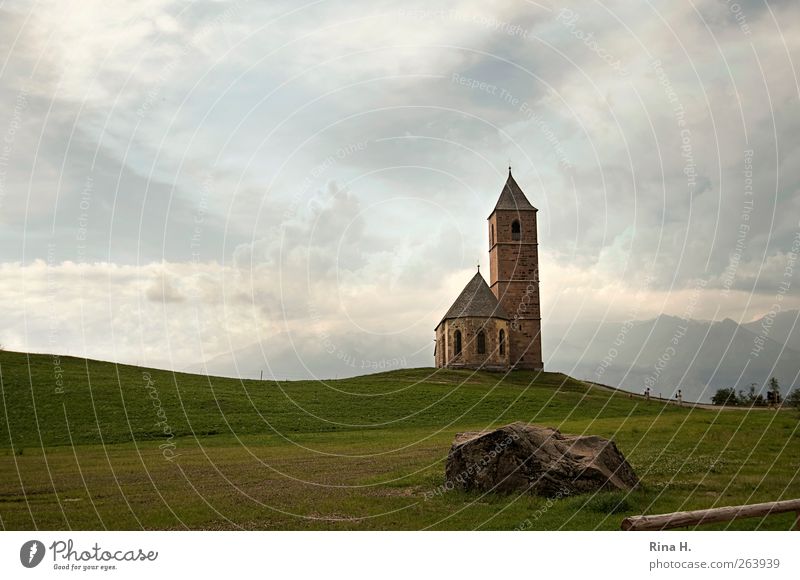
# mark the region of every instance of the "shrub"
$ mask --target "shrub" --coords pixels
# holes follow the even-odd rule
[[[739,404],[745,406],[765,406],[764,396],[756,392],[757,387],[757,383],[751,383],[748,391],[739,391]]]
[[[716,405],[721,405],[736,406],[740,404],[740,400],[736,393],[735,389],[731,388],[723,388],[718,390],[712,397],[712,403]]]

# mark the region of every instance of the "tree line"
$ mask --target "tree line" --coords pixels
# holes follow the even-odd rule
[[[767,384],[766,397],[761,393],[757,383],[751,383],[749,389],[736,391],[736,388],[724,388],[718,389],[711,399],[713,404],[718,405],[749,407],[755,407],[787,405],[800,409],[800,388],[794,388],[784,400],[782,395],[781,387],[777,378],[771,377]]]

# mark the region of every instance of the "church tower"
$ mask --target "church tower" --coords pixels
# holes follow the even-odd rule
[[[515,369],[541,370],[543,366],[541,342],[541,320],[539,286],[537,227],[537,210],[529,201],[513,177],[510,166],[507,181],[489,218],[490,287],[509,319],[509,342],[510,366]]]

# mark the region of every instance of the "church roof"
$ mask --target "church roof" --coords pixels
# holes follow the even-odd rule
[[[447,319],[467,317],[494,317],[508,320],[509,318],[479,271],[469,282],[442,319],[437,327]]]
[[[536,211],[537,210],[529,201],[522,190],[513,177],[509,166],[509,172],[506,184],[504,186],[493,212],[499,210]]]

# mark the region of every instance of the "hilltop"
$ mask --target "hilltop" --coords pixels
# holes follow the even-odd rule
[[[15,447],[144,441],[163,438],[163,421],[176,437],[216,435],[244,435],[422,428],[441,429],[494,425],[520,419],[558,424],[576,418],[627,416],[635,404],[621,393],[595,388],[560,373],[515,372],[507,375],[485,372],[456,371],[428,368],[399,370],[346,379],[323,381],[272,381],[244,380],[173,372],[70,357],[2,352],[0,358],[3,399],[10,429],[1,429],[0,440],[7,444],[11,436]],[[654,408],[644,413],[653,414],[665,412]]]
[[[479,372],[409,369],[334,381],[247,381],[170,372],[75,358],[0,352],[0,442],[0,521],[5,529],[242,529],[617,529],[623,516],[800,497],[798,420],[793,412],[731,412],[684,407],[632,397],[625,392],[591,386],[562,374],[522,372],[505,375]],[[441,492],[445,458],[455,433],[486,428],[519,420],[555,427],[567,433],[590,433],[613,438],[641,477],[643,488],[630,494],[611,493],[565,498],[549,505],[542,498]],[[788,529],[794,520],[789,515],[733,523],[735,529]]]
[[[567,374],[573,378],[613,385],[640,394],[646,382],[652,385],[652,392],[671,398],[680,387],[685,400],[709,402],[718,388],[748,389],[752,382],[763,386],[773,375],[779,380],[785,396],[793,385],[800,387],[800,311],[787,310],[752,321],[685,319],[664,314],[650,320],[600,321],[588,319],[562,320],[547,319],[543,332],[545,370]],[[409,353],[393,361],[395,365],[425,367],[433,365],[432,349],[419,349],[426,337],[403,336],[389,337],[377,344],[369,335],[356,334],[337,338],[337,346],[352,357],[332,357],[321,340],[309,340],[283,333],[264,338],[251,344],[192,364],[181,369],[193,373],[207,373],[231,377],[258,378],[261,372],[272,378],[349,377],[378,370],[365,363],[369,360],[384,360],[388,353]]]

